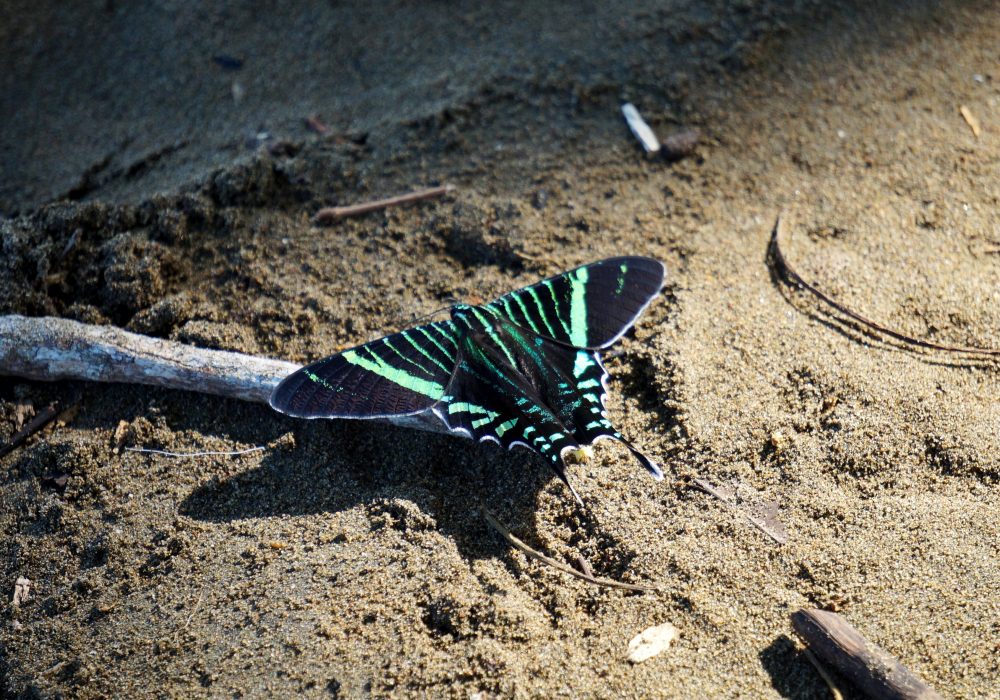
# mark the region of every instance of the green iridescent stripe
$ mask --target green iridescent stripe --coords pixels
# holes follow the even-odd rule
[[[491,338],[503,351],[512,366],[516,366],[516,360],[506,345],[499,337],[493,329],[493,324],[481,314],[476,307],[470,307],[472,312],[482,325]]]
[[[496,432],[498,437],[502,437],[505,433],[516,425],[518,421],[518,418],[514,418],[509,420],[502,423],[496,427]]]
[[[405,340],[410,343],[410,345],[422,355],[442,369],[450,373],[452,368],[447,366],[429,353],[418,343],[414,339],[410,337],[413,331],[405,331],[402,335]],[[444,350],[438,346],[446,356]]]
[[[439,349],[443,355],[450,357],[451,353],[446,350],[430,332],[426,328],[422,326],[415,329],[415,330],[419,331]],[[430,326],[431,328],[435,328],[435,326]]]
[[[557,297],[553,286],[550,280],[546,280],[542,283],[549,291],[550,297],[552,301],[552,312],[568,337],[573,337],[569,327],[559,314],[560,303]]]
[[[395,367],[374,353],[369,352],[373,359],[362,357],[356,350],[350,350],[342,354],[343,360],[372,372],[392,382],[417,393],[423,394],[436,400],[444,394],[444,388],[440,383],[422,379]]]
[[[400,358],[405,361],[421,370],[422,372],[433,375],[433,372],[429,370],[423,365],[402,353],[392,345],[388,337],[383,339],[381,342]],[[370,348],[369,350],[374,355],[376,354]]]
[[[526,291],[530,296],[535,304],[540,317],[548,331],[549,336],[554,338],[557,337],[545,314],[545,311],[533,287],[529,287]]]
[[[571,321],[570,342],[577,347],[588,347],[587,336],[588,336],[586,298],[586,285],[590,276],[586,267],[578,269],[576,274],[568,278],[571,284],[571,301],[570,305]]]

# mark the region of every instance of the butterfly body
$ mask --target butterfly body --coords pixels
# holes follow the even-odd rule
[[[605,438],[623,442],[655,477],[663,478],[658,466],[631,446],[609,421],[604,405],[608,375],[598,353],[622,336],[662,287],[663,265],[649,258],[627,257],[599,261],[513,292],[485,305],[458,304],[451,308],[450,320],[423,325],[366,344],[308,366],[285,379],[274,391],[270,404],[279,411],[298,417],[376,418],[407,426],[464,435],[478,441],[493,441],[509,449],[519,445],[539,453],[568,485],[564,464],[565,454]]]

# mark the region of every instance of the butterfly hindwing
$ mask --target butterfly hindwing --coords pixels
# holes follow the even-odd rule
[[[575,347],[597,349],[609,346],[624,334],[661,289],[664,276],[663,264],[653,259],[642,257],[617,257],[583,266],[502,296],[487,306],[519,326],[540,335]]]
[[[632,446],[609,420],[605,408],[608,374],[596,351],[570,347],[542,339],[537,345],[547,365],[555,370],[550,376],[555,378],[555,385],[551,386],[552,379],[548,380],[543,391],[547,401],[560,421],[569,428],[573,440],[580,445],[589,445],[603,439],[612,439],[625,445],[651,474],[658,479],[662,479],[662,473],[658,465]]]
[[[430,407],[440,400],[454,373],[458,355],[458,339],[454,325],[450,320],[420,326],[376,340],[322,360],[297,371],[283,380],[271,395],[270,405],[277,410],[292,416],[306,418],[383,418],[416,414]]]

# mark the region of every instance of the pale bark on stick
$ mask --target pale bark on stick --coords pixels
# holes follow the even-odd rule
[[[870,697],[891,700],[941,700],[941,696],[914,675],[889,653],[867,640],[849,623],[837,613],[815,609],[803,609],[791,614],[791,622],[796,632],[819,659],[833,668]]]
[[[97,326],[51,317],[34,318],[12,315],[0,317],[0,374],[44,381],[65,379],[144,384],[257,402],[266,403],[273,389],[286,376],[300,368],[297,364],[225,351],[203,349],[171,341],[135,334],[110,326]]]

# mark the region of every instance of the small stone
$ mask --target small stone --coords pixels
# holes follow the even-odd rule
[[[794,443],[793,438],[784,430],[779,428],[771,434],[769,442],[775,453],[780,454],[786,452]]]
[[[671,623],[665,623],[646,629],[630,641],[628,647],[628,660],[636,665],[657,655],[668,649],[671,643],[678,635],[677,629]]]

